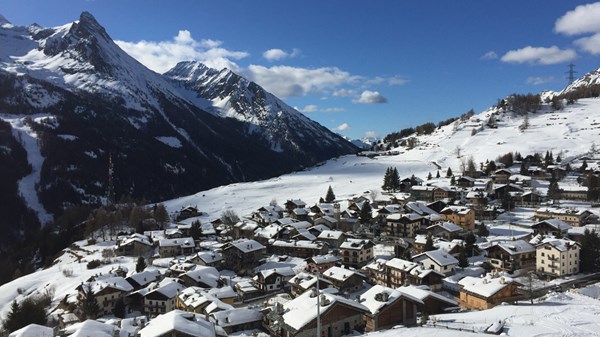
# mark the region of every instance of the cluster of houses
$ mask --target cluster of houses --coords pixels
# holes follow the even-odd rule
[[[202,212],[189,206],[179,214],[177,223],[165,230],[154,230],[119,238],[114,248],[116,254],[151,259],[169,260],[168,267],[159,270],[152,267],[133,274],[119,268],[105,275],[96,275],[77,288],[79,301],[91,290],[100,307],[100,315],[110,315],[121,300],[129,312],[138,312],[152,320],[134,325],[130,319],[121,322],[141,337],[174,336],[226,336],[237,331],[259,329],[273,336],[341,336],[354,331],[375,331],[399,325],[411,326],[420,323],[424,317],[462,308],[487,309],[503,302],[514,302],[525,297],[523,286],[515,277],[531,272],[548,277],[561,277],[579,273],[582,230],[598,222],[598,217],[588,209],[571,209],[545,203],[545,196],[533,188],[532,180],[548,178],[551,172],[530,167],[531,175],[522,175],[501,167],[490,176],[462,177],[455,179],[433,179],[426,181],[413,177],[402,181],[402,191],[398,193],[367,194],[331,203],[318,203],[311,206],[299,199],[290,199],[282,206],[274,204],[262,207],[235,224],[227,225],[220,219],[201,223],[201,237],[191,237],[192,224]],[[507,211],[501,203],[507,201],[513,206],[534,207],[531,219],[510,220],[489,229],[500,232],[487,238],[478,237],[470,255],[479,255],[484,263],[470,269],[478,275],[468,275],[458,261],[466,246],[465,236]],[[66,312],[59,317],[59,327],[64,331],[82,324],[73,313]],[[364,206],[371,209],[370,220],[361,219]],[[570,199],[577,199],[575,188],[564,188]],[[382,246],[387,254],[375,254],[376,246]]]

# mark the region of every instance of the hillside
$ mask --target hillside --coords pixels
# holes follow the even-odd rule
[[[164,204],[173,212],[187,205],[197,206],[210,217],[217,218],[223,210],[234,209],[240,214],[246,214],[262,205],[266,205],[274,198],[282,203],[291,198],[299,198],[311,205],[323,196],[330,184],[339,200],[371,190],[380,190],[386,168],[393,166],[398,169],[401,179],[414,175],[425,179],[429,172],[435,175],[438,168],[443,176],[449,167],[458,175],[462,161],[472,156],[476,163],[494,160],[499,156],[509,152],[519,152],[524,155],[549,151],[567,161],[589,153],[600,132],[600,98],[590,98],[580,100],[560,111],[555,111],[547,104],[543,104],[539,111],[528,115],[530,126],[523,131],[519,130],[525,117],[508,112],[503,114],[492,108],[472,117],[467,121],[457,121],[434,131],[431,135],[417,136],[419,145],[412,149],[401,147],[393,149],[398,155],[374,157],[347,156],[331,160],[318,167],[259,182],[234,184],[203,191],[193,195],[168,201]],[[497,113],[497,128],[490,128],[484,125],[493,113]],[[472,129],[482,130],[472,136]],[[458,147],[460,151],[460,157],[456,156]]]
[[[1,192],[16,213],[9,216],[4,208],[0,206],[0,230],[16,229],[10,233],[16,235],[23,226],[16,219],[31,218],[28,212],[38,214],[30,226],[44,225],[70,207],[81,204],[100,205],[107,202],[108,162],[111,157],[115,172],[114,189],[117,197],[130,196],[139,200],[158,201],[229,183],[264,179],[310,166],[333,157],[354,152],[355,147],[334,133],[302,115],[256,85],[226,70],[229,76],[227,83],[234,87],[246,85],[257,98],[252,105],[253,111],[268,112],[278,118],[256,133],[256,124],[216,113],[221,107],[169,78],[151,71],[117,46],[105,29],[90,13],[83,12],[77,21],[56,27],[18,26],[2,21],[0,27],[0,116],[4,133],[13,137],[0,136],[2,155],[13,153],[16,171],[2,176],[2,184],[8,187]],[[246,105],[239,113],[251,113]],[[192,89],[200,91],[203,87],[197,83]],[[234,92],[221,92],[220,99]],[[24,150],[27,162],[22,164]],[[13,235],[3,238],[10,242]]]

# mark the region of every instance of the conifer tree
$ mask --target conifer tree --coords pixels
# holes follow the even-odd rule
[[[94,295],[92,290],[92,286],[88,283],[82,285],[81,294],[79,300],[79,304],[80,310],[83,315],[86,319],[95,319],[100,311],[100,307],[95,296]]]
[[[431,180],[432,178],[432,176],[431,172],[428,172],[427,180]]]
[[[325,201],[327,203],[331,203],[335,201],[335,197],[336,198],[331,186],[329,186],[326,194]]]
[[[446,177],[449,178],[453,176],[453,173],[450,167],[448,167],[448,169],[446,173]]]
[[[396,192],[396,191],[400,189],[400,177],[397,168],[392,168],[391,171],[391,175],[390,182],[392,191]]]
[[[465,248],[461,248],[459,254],[458,259],[458,263],[459,267],[464,268],[468,267],[469,265],[467,254]]]
[[[440,177],[440,172],[441,171],[437,170],[436,178],[438,178],[438,180],[441,176]]]
[[[360,216],[361,219],[361,223],[366,224],[367,224],[371,221],[372,217],[372,209],[368,200],[366,201],[365,201],[361,209]]]
[[[391,182],[392,168],[390,167],[388,167],[385,172],[383,182],[382,189],[386,191],[390,191],[391,189]]]
[[[433,242],[433,238],[431,234],[428,234],[427,236],[425,245],[424,250],[427,251],[431,251],[436,249]]]
[[[140,273],[140,272],[144,271],[147,266],[147,264],[144,258],[145,257],[139,256],[136,265],[136,272]]]

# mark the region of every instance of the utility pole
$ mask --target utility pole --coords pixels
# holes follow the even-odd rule
[[[568,83],[571,84],[573,83],[575,79],[574,74],[577,73],[574,69],[575,65],[572,63],[571,63],[567,66],[569,66],[569,71],[565,72],[568,74],[567,80],[568,78]]]

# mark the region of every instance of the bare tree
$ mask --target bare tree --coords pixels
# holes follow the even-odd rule
[[[225,225],[230,227],[240,221],[240,219],[236,212],[232,210],[226,210],[221,213],[221,220]]]

